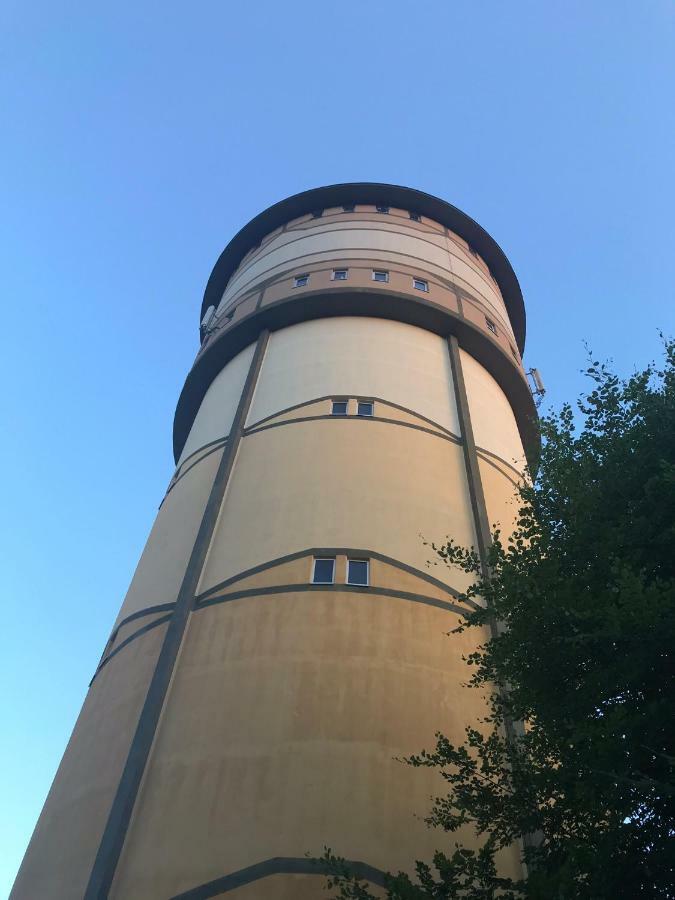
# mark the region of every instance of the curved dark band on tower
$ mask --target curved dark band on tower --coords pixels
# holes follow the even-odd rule
[[[174,896],[171,900],[207,900],[264,878],[279,874],[325,875],[332,874],[323,860],[298,857],[274,857],[220,877]],[[361,861],[344,860],[344,867],[356,877],[381,887],[386,885],[386,877],[383,871]]]
[[[471,354],[497,381],[511,404],[529,463],[535,469],[540,447],[536,410],[530,390],[521,372],[501,347],[487,335],[466,319],[454,312],[427,300],[394,291],[315,291],[279,300],[249,314],[212,339],[199,355],[187,377],[176,408],[173,433],[175,461],[179,458],[203,398],[211,383],[229,360],[254,341],[262,329],[273,331],[311,319],[341,316],[363,316],[392,319],[426,329],[442,336],[456,335],[462,348]]]

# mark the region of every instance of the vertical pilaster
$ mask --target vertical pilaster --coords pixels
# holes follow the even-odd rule
[[[489,575],[487,555],[492,539],[471,419],[457,336],[451,335],[448,339],[448,344],[457,408],[461,431],[466,471],[480,560],[484,577]],[[514,743],[523,732],[523,722],[513,721],[509,715],[504,715],[504,733],[508,743]],[[528,834],[521,836],[519,843],[521,848],[532,846],[537,842],[535,836]],[[495,618],[491,616],[490,629],[493,638],[499,634],[500,624]],[[522,862],[524,875],[527,878],[527,867]],[[500,693],[504,692],[504,688],[500,688]]]
[[[246,420],[269,338],[269,331],[263,331],[259,336],[225,449],[221,458],[207,502],[150,684],[92,869],[84,900],[105,900],[110,890],[163,708],[165,703],[174,668],[194,604],[197,588],[243,433]]]
[[[448,346],[458,415],[462,437],[462,442],[470,499],[475,527],[478,550],[483,569],[487,571],[487,552],[491,542],[491,533],[475,443],[466,388],[464,380],[458,341],[455,335],[448,337]]]

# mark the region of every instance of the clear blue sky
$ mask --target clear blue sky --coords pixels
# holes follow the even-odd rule
[[[626,0],[382,2],[117,2],[113,4],[4,0],[0,13],[2,354],[2,586],[4,597],[0,660],[3,736],[0,746],[0,896],[8,891],[172,471],[171,428],[175,401],[197,348],[198,311],[205,282],[222,247],[251,216],[291,193],[326,183],[368,179],[410,185],[443,197],[475,217],[502,245],[520,278],[528,313],[527,363],[540,368],[554,404],[580,390],[585,341],[625,373],[659,354],[658,328],[674,332],[675,7],[670,0]]]

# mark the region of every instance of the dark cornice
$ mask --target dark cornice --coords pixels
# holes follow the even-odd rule
[[[309,292],[282,299],[254,311],[212,338],[197,358],[187,378],[179,399],[174,420],[174,454],[177,462],[204,396],[210,384],[230,359],[253,342],[264,329],[273,331],[308,320],[340,316],[362,316],[392,319],[426,329],[442,336],[456,335],[462,348],[476,358],[498,382],[512,406],[528,461],[535,468],[540,445],[536,410],[531,393],[523,375],[508,354],[486,334],[458,314],[424,299],[394,291],[379,290],[372,292],[353,290],[338,291],[332,290]]]
[[[316,188],[292,196],[273,205],[255,217],[236,234],[219,257],[206,286],[200,320],[210,305],[218,306],[230,278],[247,252],[258,244],[270,232],[292,220],[316,210],[342,206],[349,203],[362,204],[383,204],[416,212],[445,226],[468,242],[488,265],[501,291],[521,355],[524,351],[526,328],[526,318],[522,293],[516,276],[506,256],[494,239],[475,221],[456,207],[432,195],[407,187],[368,182],[339,184]]]

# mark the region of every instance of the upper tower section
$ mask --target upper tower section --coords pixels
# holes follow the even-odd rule
[[[322,187],[286,198],[255,217],[230,241],[215,265],[207,285],[201,311],[201,348],[179,400],[174,427],[174,453],[179,455],[205,391],[223,366],[264,328],[275,330],[308,319],[347,315],[359,315],[400,320],[445,335],[456,334],[463,348],[477,358],[498,382],[511,401],[526,449],[536,444],[536,415],[521,363],[525,337],[525,309],[517,278],[503,251],[481,226],[455,207],[428,194],[405,187],[372,183],[356,183]]]

